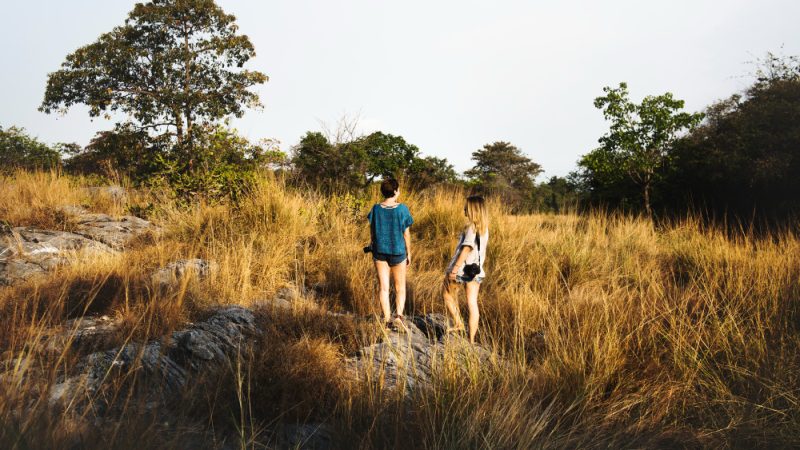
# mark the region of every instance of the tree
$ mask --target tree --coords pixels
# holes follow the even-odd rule
[[[367,170],[366,153],[359,140],[340,142],[331,142],[327,136],[320,132],[313,132],[309,131],[293,149],[291,161],[298,178],[317,187],[327,186],[327,189],[362,187],[365,182],[365,174]]]
[[[16,169],[23,169],[30,170],[41,169],[48,170],[60,167],[61,159],[59,150],[49,146],[28,135],[23,128],[13,126],[6,129],[0,128],[0,172],[8,173]],[[64,147],[68,146],[60,144]]]
[[[458,175],[451,164],[445,158],[441,158],[430,156],[425,157],[416,158],[409,169],[409,180],[412,186],[418,189],[422,189],[439,184],[454,184],[458,182]]]
[[[92,118],[113,111],[120,111],[130,116],[140,129],[163,132],[175,137],[191,162],[196,132],[230,115],[240,117],[246,107],[259,106],[259,98],[250,88],[267,80],[263,73],[241,69],[243,65],[256,54],[248,36],[238,34],[234,16],[227,14],[212,0],[153,0],[147,3],[137,3],[124,24],[100,36],[97,41],[81,48],[66,57],[61,69],[49,75],[46,92],[40,110],[47,113],[68,108],[76,104],[87,104]]]
[[[339,130],[334,133],[307,132],[298,145],[293,149],[292,160],[296,175],[304,181],[319,187],[350,189],[368,187],[376,178],[384,177],[406,178],[415,188],[422,188],[438,183],[456,181],[456,175],[452,166],[444,159],[432,157],[421,157],[418,147],[407,142],[403,137],[381,132],[375,132],[367,136],[355,136],[354,130],[346,120],[339,123]]]
[[[406,174],[419,158],[419,149],[414,145],[407,143],[403,137],[379,132],[375,132],[359,140],[366,150],[367,165],[366,184],[370,183],[377,177],[385,177],[389,176],[399,178]]]
[[[603,89],[606,95],[596,98],[594,102],[595,107],[602,110],[606,120],[611,122],[609,132],[599,139],[600,147],[583,158],[580,164],[597,173],[615,172],[617,168],[627,174],[641,190],[645,212],[652,217],[651,190],[658,172],[667,162],[672,145],[680,133],[685,130],[691,130],[701,122],[703,117],[702,113],[693,114],[682,112],[684,101],[675,99],[671,93],[645,97],[640,104],[633,103],[629,98],[627,84],[623,82],[616,88],[607,87]]]
[[[98,132],[86,148],[79,148],[69,151],[72,155],[65,162],[65,168],[71,172],[87,174],[99,174],[117,182],[124,178],[129,178],[137,181],[141,181],[156,171],[154,158],[158,152],[153,149],[156,140],[151,138],[146,131],[141,129],[130,123],[116,124],[113,130]]]
[[[548,181],[538,184],[534,190],[533,201],[533,205],[538,211],[543,212],[561,213],[571,209],[576,209],[579,202],[579,193],[576,181],[568,177],[553,176]]]
[[[474,167],[465,172],[466,176],[481,190],[502,195],[505,200],[513,203],[520,207],[529,207],[535,184],[535,179],[542,171],[542,167],[523,154],[521,150],[508,142],[499,141],[491,144],[487,144],[472,154],[472,160],[476,162]]]

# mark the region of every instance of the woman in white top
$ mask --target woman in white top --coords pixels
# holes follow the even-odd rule
[[[480,285],[485,276],[483,265],[485,261],[489,235],[488,231],[489,221],[488,212],[484,198],[480,196],[471,196],[467,199],[464,211],[467,221],[467,225],[462,233],[446,272],[444,281],[443,298],[454,324],[447,332],[464,332],[464,325],[456,298],[458,284],[463,284],[465,288],[469,314],[469,334],[470,342],[474,343],[479,321],[478,296]]]

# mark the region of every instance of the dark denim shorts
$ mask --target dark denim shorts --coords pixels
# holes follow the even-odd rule
[[[404,254],[398,255],[393,255],[381,253],[373,253],[373,261],[384,261],[388,263],[390,267],[396,266],[406,261],[408,255]]]

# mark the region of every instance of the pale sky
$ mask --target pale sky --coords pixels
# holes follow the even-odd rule
[[[470,167],[470,152],[498,139],[512,142],[546,170],[546,176],[567,174],[581,155],[594,148],[607,127],[593,102],[605,86],[628,81],[633,100],[671,90],[692,112],[748,86],[753,68],[747,63],[771,51],[800,55],[800,0],[587,1],[357,0],[217,0],[226,11],[237,16],[241,32],[250,36],[258,55],[247,66],[270,75],[270,81],[257,89],[265,107],[232,122],[249,139],[276,138],[287,152],[307,130],[319,130],[321,122],[333,124],[344,115],[359,116],[363,133],[379,130],[402,136],[425,154],[447,158],[460,172]],[[47,74],[58,69],[66,55],[122,23],[135,2],[126,0],[1,0],[0,43],[3,64],[0,73],[0,126],[20,125],[45,142],[76,142],[84,146],[97,131],[112,128],[113,121],[90,119],[84,107],[73,107],[64,117],[37,112],[45,90]]]

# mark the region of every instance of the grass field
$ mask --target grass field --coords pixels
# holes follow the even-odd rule
[[[360,251],[369,238],[364,218],[372,200],[345,195],[329,196],[289,187],[272,176],[264,176],[237,208],[222,203],[181,206],[164,192],[131,190],[126,204],[80,188],[87,181],[46,173],[20,173],[0,180],[0,218],[14,225],[68,230],[71,225],[57,210],[58,205],[81,204],[97,212],[143,211],[164,230],[160,236],[141,240],[125,253],[66,266],[39,281],[0,289],[0,350],[6,373],[0,379],[0,448],[172,448],[202,442],[205,447],[222,446],[221,436],[236,436],[234,447],[257,448],[271,442],[279,423],[326,422],[342,447],[454,448],[697,447],[799,447],[800,438],[800,237],[790,231],[760,237],[709,230],[691,218],[658,227],[641,218],[609,214],[512,216],[493,201],[486,278],[482,286],[479,342],[507,363],[461,370],[445,365],[435,372],[433,386],[409,398],[350,381],[342,360],[379,336],[368,322],[325,316],[325,309],[367,315],[379,312],[371,259]],[[201,382],[183,403],[169,411],[169,424],[132,404],[114,421],[78,420],[71,414],[49,408],[44,391],[86,351],[160,337],[206,315],[213,306],[231,304],[251,305],[286,288],[296,290],[309,307],[283,312],[259,311],[259,320],[265,331],[251,351],[234,361],[223,375]],[[409,274],[409,307],[412,313],[444,312],[440,289],[443,272],[463,223],[464,192],[445,190],[402,194],[416,220],[412,229],[413,265]],[[89,313],[109,315],[123,325],[92,349],[72,349],[55,355],[47,351],[47,331],[68,319]],[[186,283],[174,293],[150,289],[148,273],[169,262],[186,256],[215,260],[220,268],[207,279]]]

